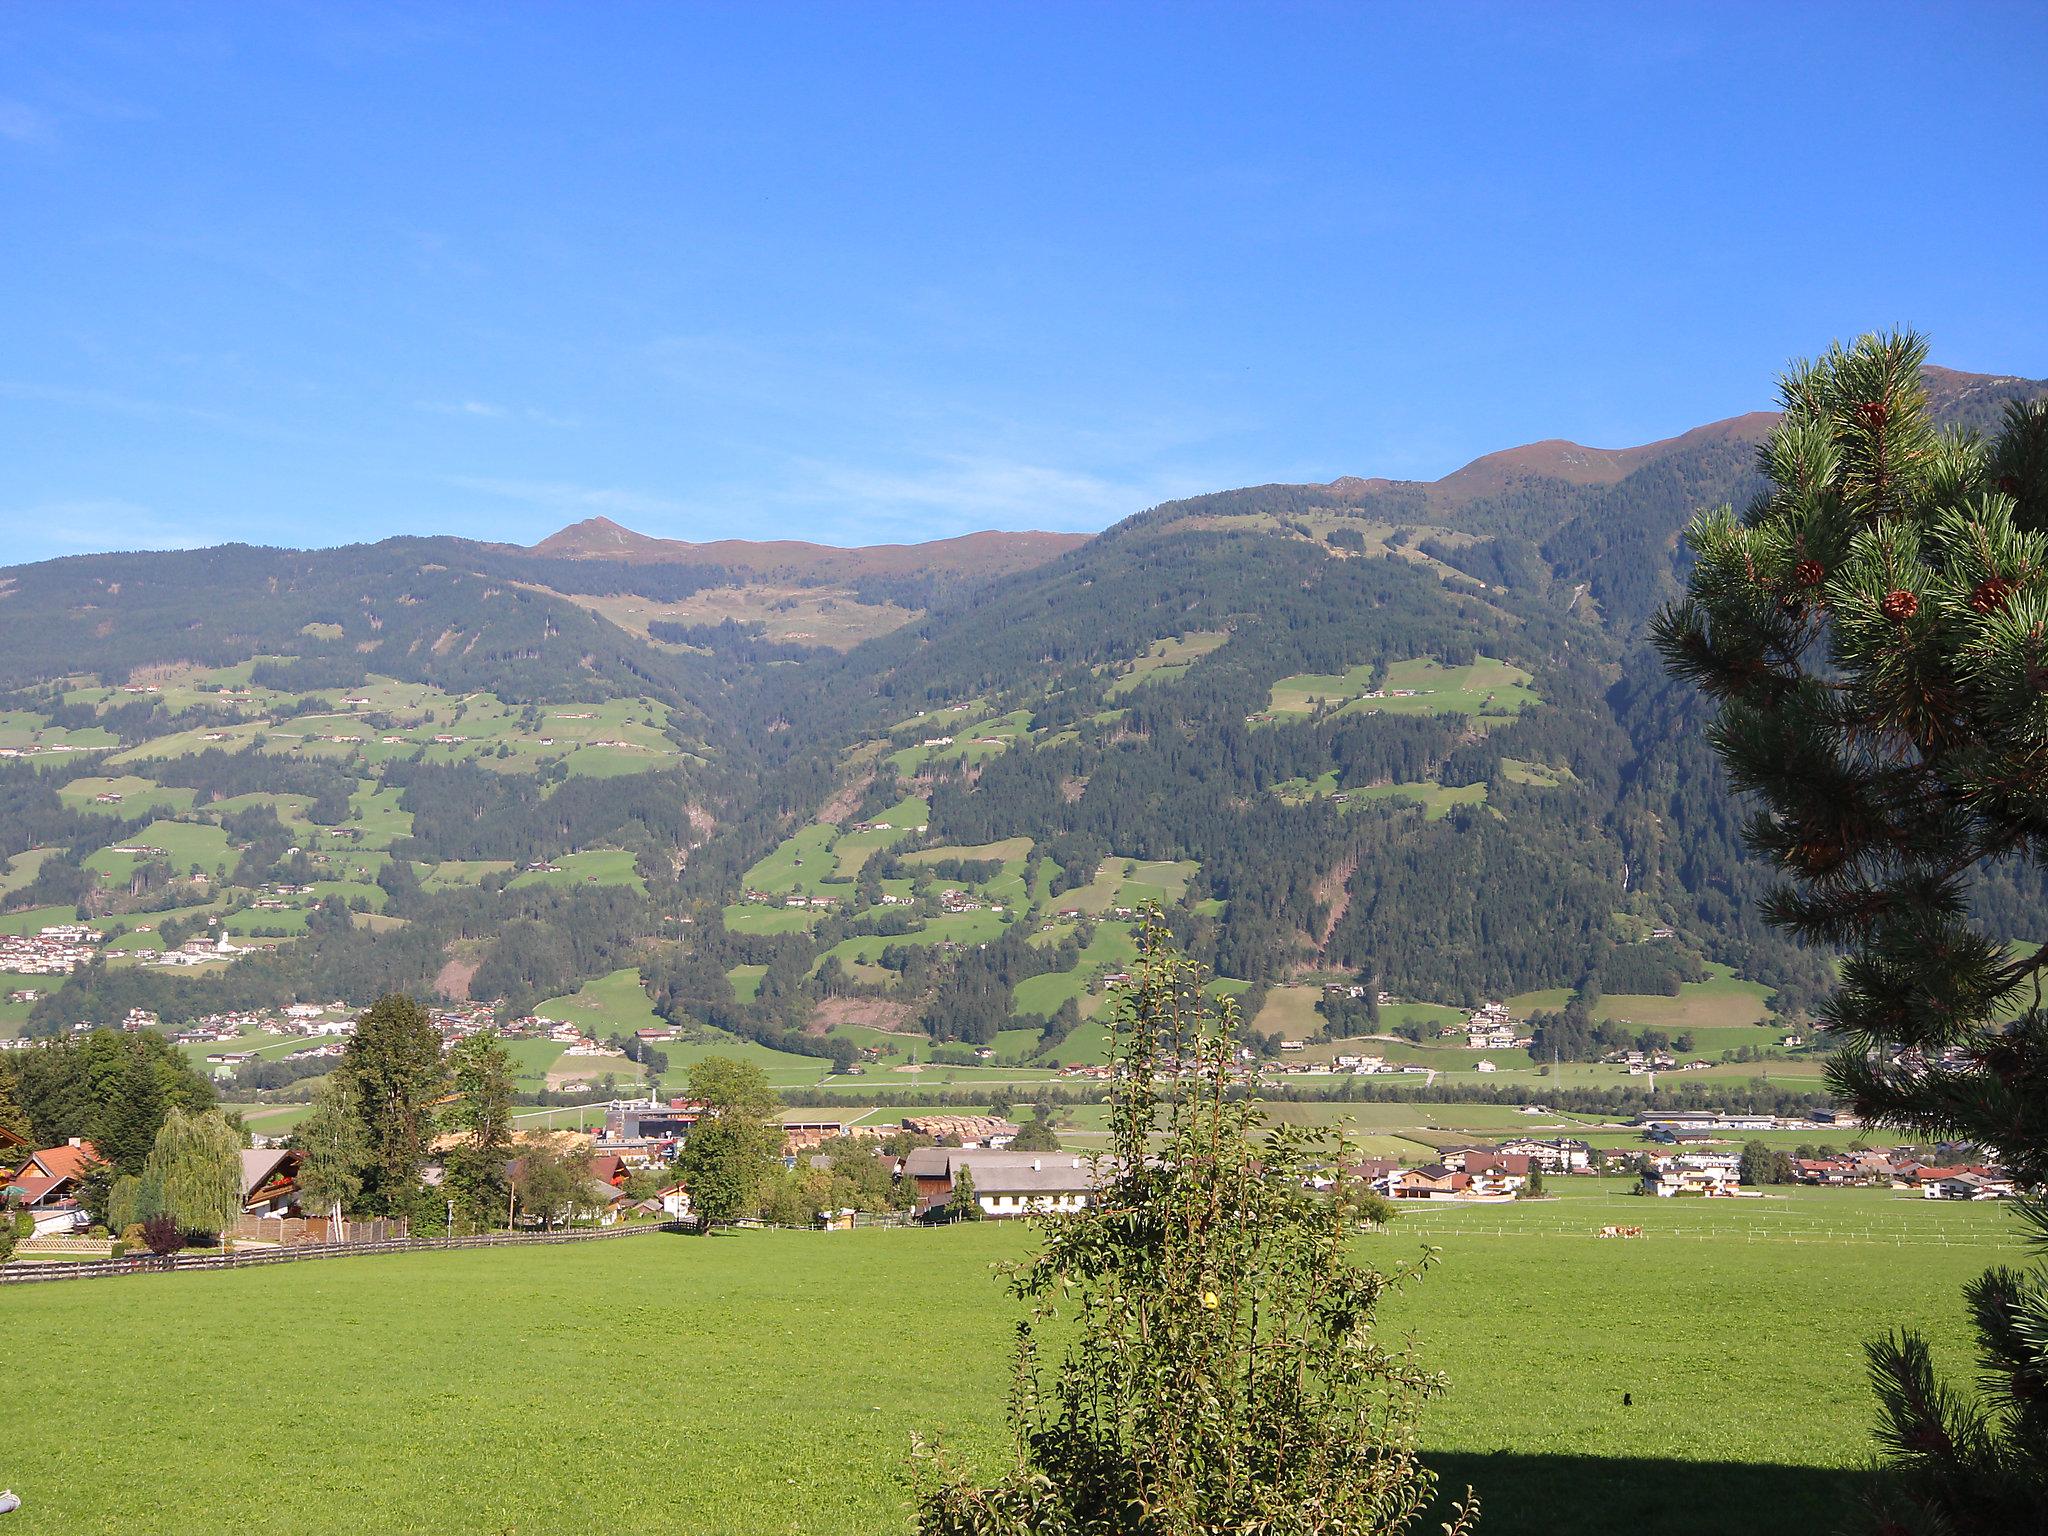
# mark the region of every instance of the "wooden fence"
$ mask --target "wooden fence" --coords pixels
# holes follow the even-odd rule
[[[363,1255],[538,1244],[555,1244],[625,1237],[660,1231],[677,1232],[685,1230],[677,1223],[643,1223],[600,1228],[572,1229],[549,1233],[501,1233],[459,1237],[336,1243],[310,1243],[199,1256],[160,1258],[146,1254],[101,1262],[75,1261],[0,1265],[0,1285],[127,1275],[226,1269]]]
[[[330,1219],[323,1217],[261,1217],[244,1214],[239,1218],[232,1236],[239,1240],[294,1246],[305,1244],[326,1244],[337,1241],[354,1244],[404,1240],[410,1237],[406,1218],[363,1217],[347,1219],[341,1229],[345,1236],[339,1239],[334,1238]]]

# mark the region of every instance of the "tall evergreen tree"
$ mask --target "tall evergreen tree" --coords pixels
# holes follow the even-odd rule
[[[1668,666],[1719,702],[1711,737],[1734,785],[1760,801],[1745,838],[1789,879],[1766,900],[1765,916],[1803,939],[1844,950],[1840,985],[1822,1015],[1836,1045],[1829,1086],[1866,1118],[1923,1136],[1969,1140],[1999,1158],[2030,1188],[2048,1183],[2048,1017],[2041,1005],[2048,946],[2013,948],[2020,934],[1988,932],[1970,916],[1971,883],[1992,867],[2048,860],[2048,404],[2012,404],[1996,441],[1936,431],[1929,422],[1919,336],[1873,335],[1793,369],[1782,383],[1783,418],[1759,454],[1771,487],[1739,518],[1726,508],[1696,517],[1686,536],[1695,560],[1686,599],[1657,618],[1653,636]],[[1978,1402],[1938,1381],[1925,1343],[1908,1331],[1868,1346],[1888,1446],[1902,1475],[1892,1529],[1989,1533],[2048,1528],[2048,1273],[2000,1267],[1970,1286],[1985,1396]],[[2048,1207],[2028,1203],[2022,1217],[2048,1241]]]
[[[139,1174],[170,1111],[170,1096],[157,1064],[140,1052],[129,1052],[118,1067],[94,1123],[93,1143],[103,1158],[123,1174]]]
[[[0,1059],[0,1130],[25,1143],[33,1138],[27,1113],[20,1103],[19,1073],[11,1061]],[[10,1167],[6,1152],[0,1152],[0,1167]]]
[[[408,1211],[433,1132],[435,1103],[447,1088],[448,1076],[437,1034],[420,1004],[408,996],[393,994],[380,998],[359,1020],[340,1064],[355,1092],[371,1156],[364,1179],[364,1204],[381,1215]]]

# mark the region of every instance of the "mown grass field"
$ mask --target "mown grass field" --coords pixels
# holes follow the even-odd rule
[[[242,1530],[504,1532],[655,1528],[712,1536],[871,1536],[904,1530],[908,1435],[924,1429],[987,1469],[1001,1453],[1010,1305],[988,1265],[1026,1250],[1026,1228],[991,1224],[932,1232],[764,1233],[705,1239],[653,1235],[573,1247],[345,1260],[248,1271],[21,1288],[0,1299],[10,1329],[37,1347],[0,1352],[0,1394],[30,1422],[65,1421],[62,1452],[14,1456],[5,1477],[26,1499],[11,1532],[210,1531],[229,1513]],[[1811,1535],[1851,1516],[1854,1481],[1870,1450],[1860,1341],[1905,1317],[1919,1321],[1953,1365],[1965,1344],[1958,1287],[1989,1262],[2015,1254],[1999,1210],[1840,1192],[1803,1192],[1784,1202],[1663,1202],[1619,1197],[1597,1182],[1568,1197],[1499,1208],[1413,1211],[1360,1249],[1384,1263],[1439,1245],[1441,1262],[1385,1311],[1386,1329],[1450,1377],[1450,1391],[1423,1413],[1424,1452],[1455,1486],[1478,1485],[1488,1533],[1599,1536]],[[1636,1242],[1597,1239],[1598,1224],[1621,1218],[1648,1229]]]

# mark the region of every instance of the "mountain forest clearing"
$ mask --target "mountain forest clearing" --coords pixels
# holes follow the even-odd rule
[[[928,1229],[645,1236],[565,1247],[352,1258],[242,1271],[49,1284],[4,1293],[9,1333],[37,1342],[0,1356],[0,1397],[37,1415],[91,1402],[69,1431],[69,1454],[5,1469],[26,1502],[13,1528],[28,1533],[214,1530],[228,1508],[238,1528],[269,1533],[333,1529],[343,1507],[353,1528],[481,1532],[613,1528],[654,1523],[707,1536],[870,1536],[906,1528],[910,1432],[938,1433],[964,1457],[990,1464],[1001,1454],[1012,1304],[989,1271],[1031,1242],[1018,1223]],[[1607,1180],[1556,1180],[1559,1197],[1480,1209],[1409,1210],[1358,1244],[1377,1263],[1442,1254],[1382,1315],[1383,1338],[1411,1337],[1422,1362],[1449,1375],[1449,1390],[1422,1413],[1424,1455],[1450,1493],[1477,1486],[1490,1531],[1512,1536],[1625,1536],[1640,1531],[1810,1536],[1847,1508],[1872,1448],[1860,1342],[1902,1313],[1928,1317],[1937,1352],[1964,1347],[1959,1284],[2014,1245],[2009,1215],[1994,1207],[1833,1190],[1751,1201],[1659,1201],[1621,1196]],[[1600,1242],[1602,1225],[1641,1225],[1640,1241]]]

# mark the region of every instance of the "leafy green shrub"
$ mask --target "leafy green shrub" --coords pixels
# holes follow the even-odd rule
[[[1374,1337],[1376,1303],[1404,1279],[1353,1262],[1339,1204],[1306,1186],[1339,1150],[1331,1133],[1287,1126],[1272,1129],[1230,1076],[1238,1018],[1227,999],[1220,1009],[1201,992],[1205,973],[1175,952],[1156,915],[1144,933],[1137,983],[1118,1002],[1110,1154],[1099,1164],[1107,1180],[1088,1208],[1047,1218],[1039,1255],[1010,1269],[1011,1291],[1031,1307],[1020,1327],[1012,1399],[1016,1463],[994,1486],[980,1487],[931,1448],[919,1446],[927,1480],[916,1514],[922,1536],[1204,1536],[1253,1531],[1294,1536],[1387,1536],[1407,1529],[1434,1499],[1436,1480],[1415,1455],[1414,1408],[1443,1383]],[[1041,1368],[1040,1340],[1070,1340],[1056,1369]],[[1469,1495],[1445,1530],[1469,1532],[1478,1508]]]

